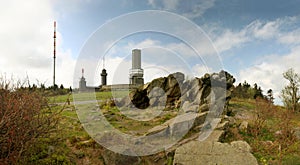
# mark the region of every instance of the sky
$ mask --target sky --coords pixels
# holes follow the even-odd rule
[[[123,84],[128,83],[128,74],[131,67],[131,50],[137,48],[142,50],[142,67],[144,71],[146,82],[158,77],[179,71],[184,72],[187,78],[195,76],[200,77],[207,72],[216,72],[220,69],[224,69],[233,75],[237,80],[236,84],[246,81],[252,85],[256,83],[261,86],[265,94],[268,89],[273,89],[276,103],[280,103],[280,91],[288,82],[283,79],[282,73],[291,68],[300,74],[300,0],[262,0],[228,0],[224,1],[218,0],[122,0],[27,0],[25,4],[17,0],[1,0],[0,13],[0,73],[2,77],[24,80],[28,77],[31,84],[38,84],[43,83],[48,86],[52,84],[53,70],[53,22],[57,21],[57,47],[56,70],[56,83],[60,85],[76,87],[81,76],[81,71],[83,67],[88,86],[100,85],[100,73],[103,67],[108,71],[108,84]]]

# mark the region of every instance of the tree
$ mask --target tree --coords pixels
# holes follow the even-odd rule
[[[262,91],[263,92],[260,86],[259,88],[258,86],[255,82],[254,86],[253,91],[254,92],[253,97],[255,99],[258,97],[264,98],[263,97]]]
[[[288,69],[284,74],[283,72],[283,77],[289,81],[289,85],[285,86],[281,93],[282,100],[284,104],[288,109],[293,109],[291,110],[296,111],[298,107],[298,102],[300,98],[299,95],[300,78],[298,74],[296,73],[295,72],[293,68]]]
[[[273,90],[271,89],[270,88],[267,92],[267,97],[268,101],[272,104],[274,103]]]

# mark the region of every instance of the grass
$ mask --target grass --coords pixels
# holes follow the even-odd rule
[[[251,110],[255,109],[255,100],[253,99],[243,99],[237,98],[233,98],[230,100],[229,107],[233,109],[237,108],[238,109]]]
[[[104,164],[105,155],[108,151],[94,141],[84,129],[82,123],[90,121],[90,116],[96,116],[100,114],[99,108],[93,104],[88,104],[76,105],[76,109],[72,104],[66,107],[62,113],[58,127],[57,132],[53,133],[51,137],[36,142],[33,148],[37,154],[29,155],[29,160],[30,164],[84,164],[88,163],[93,164]],[[223,142],[228,142],[236,140],[244,140],[248,142],[253,149],[253,153],[260,164],[299,164],[300,160],[300,142],[289,143],[288,147],[284,148],[285,142],[278,138],[274,133],[282,128],[280,123],[287,122],[279,115],[285,112],[284,108],[273,106],[271,111],[264,111],[263,116],[265,120],[264,124],[259,129],[258,135],[254,135],[251,131],[242,132],[238,130],[238,125],[231,125],[228,132],[227,137]],[[150,116],[151,113],[143,110],[139,110],[135,113],[114,107],[105,106],[101,111],[108,122],[115,128],[125,133],[138,136],[143,135],[150,129],[172,118],[177,115],[177,111],[161,111],[161,115],[154,117]],[[230,102],[229,109],[235,111],[242,111],[251,114],[255,114],[257,110],[266,110],[266,104],[260,104],[258,108],[256,101],[251,99],[241,99],[233,98]],[[95,94],[85,93],[74,94],[74,97],[78,97],[82,100],[87,100],[94,98],[101,100],[110,99],[113,95],[109,92],[96,92]],[[300,127],[300,113],[291,116],[290,121],[290,127]],[[148,164],[154,163],[153,159],[159,155],[163,155],[161,152],[156,155],[141,157],[141,162]],[[52,103],[56,102],[65,102],[69,95],[48,98]],[[166,157],[162,156],[164,164],[172,164],[173,157]],[[149,115],[149,121],[142,121],[134,120],[134,118]],[[253,118],[247,119],[249,123],[249,129],[254,128],[255,124]],[[127,91],[122,91],[113,94],[118,97],[127,95]],[[51,108],[55,111],[60,110],[63,105],[59,104]],[[101,126],[90,126],[90,129],[101,130]],[[50,145],[54,147],[53,152],[49,152]],[[126,112],[130,114],[132,118],[125,116]],[[81,123],[78,118],[77,113],[80,113]],[[277,150],[281,144],[282,151]],[[70,101],[74,101],[72,96]],[[235,122],[240,123],[242,120]]]
[[[115,107],[115,108],[106,109],[102,109],[102,112],[108,121],[116,128],[121,128],[121,131],[128,134],[141,135],[145,134],[148,130],[176,116],[178,114],[171,111],[162,111],[162,113],[158,116],[154,117],[152,120],[148,121],[141,121],[132,119],[124,115]],[[143,116],[147,115],[147,111],[146,113],[145,110],[141,110],[138,115]]]
[[[91,92],[75,93],[63,95],[54,96],[50,97],[48,97],[50,103],[63,103],[67,101],[69,97],[70,102],[73,102],[75,97],[75,99],[76,101],[81,100],[79,101],[94,100],[96,97],[96,100],[101,100],[113,98],[121,98],[128,95],[128,91],[114,91],[112,92],[108,91],[105,91],[101,92]]]
[[[96,116],[100,114],[99,107],[93,104],[80,104],[75,106],[71,104],[66,106],[60,115],[60,120],[56,131],[49,138],[41,139],[32,146],[31,151],[26,160],[24,159],[20,164],[100,164],[104,164],[104,160],[108,151],[100,145],[94,141],[81,124],[90,121],[88,117],[92,115]],[[177,115],[176,112],[168,111],[162,111],[160,115],[151,119],[150,121],[138,121],[125,116],[118,108],[114,107],[101,108],[101,111],[109,123],[115,128],[127,134],[133,134],[138,136],[143,135],[151,128]],[[69,96],[67,95],[61,95],[63,96],[51,97],[49,99],[51,103],[64,103]],[[112,94],[109,92],[96,92],[96,100],[103,100],[111,98]],[[141,161],[146,164],[151,164],[155,161],[152,159],[157,159],[157,155],[151,155],[149,156],[140,157]],[[75,95],[75,97],[79,97],[83,100],[88,100],[92,98],[90,93],[80,93]],[[158,153],[161,162],[166,162],[159,164],[171,163],[171,158],[165,157],[163,153]],[[52,111],[58,111],[63,108],[63,104],[53,104]],[[113,94],[114,96],[119,97],[127,95],[127,91],[121,91]],[[149,115],[147,111],[142,110],[136,114],[139,115]],[[101,126],[93,126],[95,130],[101,130]],[[72,94],[69,101],[73,101]],[[77,113],[81,114],[79,119]]]

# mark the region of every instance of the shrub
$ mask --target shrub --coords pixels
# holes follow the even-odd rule
[[[41,95],[37,92],[19,88],[15,89],[8,89],[8,86],[0,86],[0,149],[0,164],[13,164],[19,161],[23,155],[36,140],[41,137],[47,137],[56,127],[58,121],[57,114],[49,111],[46,99]]]

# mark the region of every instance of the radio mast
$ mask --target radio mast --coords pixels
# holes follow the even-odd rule
[[[55,86],[55,69],[56,65],[55,67],[56,53],[56,21],[54,21],[54,38],[53,36],[54,40],[54,48],[53,57],[54,61],[53,65],[54,63],[53,70],[54,68],[53,73],[53,89]]]

